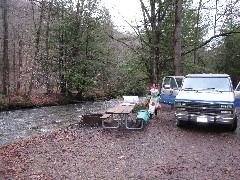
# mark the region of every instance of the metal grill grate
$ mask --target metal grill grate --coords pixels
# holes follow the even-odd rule
[[[213,116],[220,113],[221,109],[220,106],[221,108],[220,104],[216,104],[202,103],[200,103],[190,102],[186,104],[186,107],[185,105],[187,111],[191,114],[204,114],[213,115]]]

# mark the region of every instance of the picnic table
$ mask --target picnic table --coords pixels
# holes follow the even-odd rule
[[[143,122],[144,121],[140,120],[140,124],[137,124],[139,120],[136,119],[136,117],[134,117],[132,112],[135,106],[135,104],[125,103],[121,103],[123,104],[119,104],[107,110],[103,116],[101,117],[102,121],[102,124],[103,128],[118,128],[122,125],[126,127],[128,129],[142,129],[143,127]],[[116,121],[116,125],[110,125],[112,126],[106,125],[106,121],[110,121]],[[134,124],[138,126],[131,126],[128,124]]]

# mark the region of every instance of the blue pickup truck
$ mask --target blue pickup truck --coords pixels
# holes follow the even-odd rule
[[[237,122],[238,122],[236,110],[236,106],[239,101],[238,95],[239,91],[234,91],[233,88],[230,76],[227,74],[190,74],[185,76],[183,83],[182,88],[175,99],[175,114],[176,122],[177,126],[182,126],[183,123],[187,123],[194,122],[192,123],[212,124],[216,124],[227,125],[230,131],[235,131],[237,127]]]

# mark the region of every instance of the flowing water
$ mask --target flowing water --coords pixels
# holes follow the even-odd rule
[[[29,109],[10,111],[0,112],[0,147],[16,141],[48,133],[52,132],[55,130],[74,124],[81,122],[81,117],[85,114],[91,114],[95,113],[100,114],[105,112],[108,108],[112,107],[117,104],[123,102],[122,100],[112,99],[114,100],[104,101],[88,102],[77,104],[72,104],[61,106],[54,106]],[[144,99],[143,97],[140,101]]]

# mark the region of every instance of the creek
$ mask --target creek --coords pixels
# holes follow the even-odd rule
[[[52,106],[36,108],[11,111],[6,111],[0,112],[0,147],[4,146],[13,142],[48,133],[50,133],[58,129],[66,127],[72,124],[76,124],[80,122],[83,115],[88,114],[95,114],[93,113],[101,114],[105,112],[108,108],[112,107],[117,104],[123,102],[123,100],[115,99],[112,100],[104,101],[86,102],[82,103],[65,105],[61,106]],[[143,102],[144,98],[141,98],[139,100]]]

